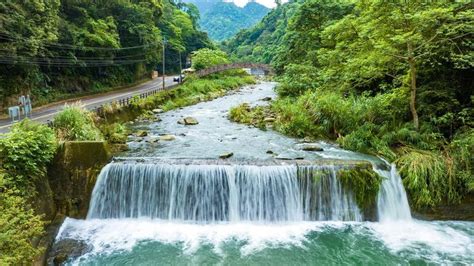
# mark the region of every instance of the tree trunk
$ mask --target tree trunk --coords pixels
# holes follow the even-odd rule
[[[420,129],[419,128],[419,121],[417,112],[416,107],[416,63],[413,52],[413,48],[411,44],[410,43],[406,46],[408,46],[408,61],[410,69],[410,86],[411,90],[410,101],[410,109],[412,116],[414,125],[416,130]]]

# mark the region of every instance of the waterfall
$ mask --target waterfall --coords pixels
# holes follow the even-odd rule
[[[350,190],[344,189],[337,178],[337,166],[303,165],[277,165],[205,164],[125,161],[111,163],[102,170],[94,190],[87,219],[128,218],[145,217],[155,219],[186,221],[202,223],[250,221],[257,222],[316,221],[322,220],[362,221],[363,217]]]
[[[400,175],[399,175],[395,165],[391,163],[390,170],[384,170],[374,166],[374,171],[384,178],[378,195],[377,202],[377,210],[379,221],[411,220],[411,215],[406,193],[404,188],[402,182]]]

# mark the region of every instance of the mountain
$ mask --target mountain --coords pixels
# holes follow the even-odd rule
[[[264,6],[255,2],[249,2],[242,8],[237,6],[233,3],[225,2],[217,2],[201,15],[200,25],[202,30],[208,32],[210,38],[217,41],[221,41],[229,38],[236,34],[239,30],[251,27],[260,21],[270,10]]]
[[[208,11],[217,3],[222,2],[222,0],[184,0],[183,2],[187,3],[191,3],[195,5],[198,9],[201,16],[203,16]]]
[[[292,1],[279,6],[271,10],[262,20],[252,27],[241,31],[231,38],[222,43],[223,49],[230,54],[232,59],[235,61],[243,61],[267,63],[273,63],[285,41],[284,36],[286,32],[289,21],[301,4],[299,1]]]

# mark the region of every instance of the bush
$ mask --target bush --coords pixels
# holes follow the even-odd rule
[[[197,51],[193,52],[192,57],[192,66],[195,70],[199,70],[211,67],[211,66],[229,63],[230,62],[228,58],[226,53],[220,50],[213,50],[208,48],[204,48]]]
[[[57,146],[57,142],[53,130],[44,125],[32,122],[27,119],[14,126],[10,132],[0,137],[0,158],[1,168],[5,169],[6,177],[14,187],[24,188],[30,185],[30,179],[42,177],[46,174],[46,166],[53,158],[55,154]],[[25,188],[25,193],[27,193]]]
[[[99,130],[95,125],[94,119],[92,113],[76,105],[70,105],[72,106],[67,106],[58,114],[54,117],[53,126],[56,133],[57,138],[62,141],[90,141],[101,140],[103,139]]]
[[[29,207],[24,198],[18,195],[20,193],[14,189],[8,188],[7,181],[2,173],[0,173],[0,226],[1,230],[0,235],[0,265],[27,265],[31,263],[35,256],[39,255],[43,251],[33,246],[31,240],[43,234],[43,223],[40,216],[34,214],[33,210]]]
[[[120,123],[115,123],[108,125],[104,125],[101,129],[102,132],[105,138],[109,143],[114,144],[125,144],[127,140],[127,137],[128,131],[125,125]]]

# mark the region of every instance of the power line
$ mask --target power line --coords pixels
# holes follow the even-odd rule
[[[161,42],[152,43],[143,45],[125,47],[117,48],[101,47],[81,46],[62,43],[58,43],[46,42],[45,41],[44,46],[53,47],[60,49],[77,50],[84,50],[111,51],[119,51],[139,49],[153,47],[157,46],[161,44]],[[13,37],[3,32],[0,32],[0,39],[8,41],[18,41],[31,42],[31,40],[24,38]]]

